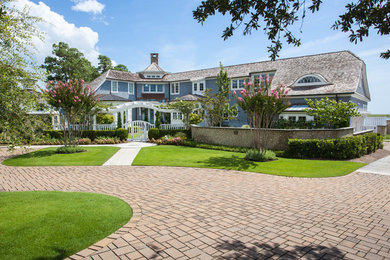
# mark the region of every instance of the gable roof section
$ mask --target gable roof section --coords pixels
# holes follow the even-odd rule
[[[101,100],[99,101],[124,101],[128,102],[129,100],[125,98],[118,96],[110,94],[104,94],[102,95],[101,95],[99,99]]]
[[[105,72],[95,79],[89,83],[86,84],[91,87],[94,90],[98,89],[104,82],[105,81],[107,76],[109,72],[110,71],[107,71]]]
[[[146,68],[145,69],[145,70],[139,73],[165,73],[165,72],[157,63],[153,62]]]

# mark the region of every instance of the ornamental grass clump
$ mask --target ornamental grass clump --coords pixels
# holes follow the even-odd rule
[[[247,160],[252,161],[262,162],[276,160],[276,156],[275,153],[269,150],[264,151],[254,150],[256,149],[252,149],[247,151],[244,158]]]

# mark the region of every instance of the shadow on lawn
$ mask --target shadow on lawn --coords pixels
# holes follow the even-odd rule
[[[231,241],[223,241],[215,247],[216,249],[227,252],[227,254],[224,254],[224,259],[267,259],[274,256],[282,258],[280,259],[300,259],[304,255],[306,259],[319,259],[325,257],[324,259],[342,259],[345,255],[338,248],[334,247],[328,247],[319,245],[301,246],[295,246],[291,249],[285,249],[281,248],[279,244],[271,244],[255,242],[248,245],[238,240]]]
[[[50,257],[37,257],[33,259],[35,260],[58,260],[65,259],[68,255],[65,249],[57,248],[52,248],[54,252],[55,251],[56,252],[56,256]]]
[[[47,157],[56,154],[54,150],[38,150],[38,151],[26,153],[15,157],[13,158],[32,158]]]
[[[205,160],[199,161],[198,162],[208,167],[215,168],[229,169],[240,170],[246,170],[250,168],[255,168],[256,164],[252,161],[248,161],[244,159],[234,155],[230,157],[225,156],[219,157],[211,157]]]

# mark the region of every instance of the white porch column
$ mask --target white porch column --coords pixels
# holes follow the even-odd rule
[[[118,111],[116,111],[116,113],[115,111],[113,115],[114,117],[114,123],[115,127],[119,126],[117,125],[118,119]]]
[[[132,121],[132,108],[128,109],[127,115],[128,113],[127,122],[131,123],[130,122]]]
[[[94,115],[93,118],[93,130],[96,130],[96,115]]]

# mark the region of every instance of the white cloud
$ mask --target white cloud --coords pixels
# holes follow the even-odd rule
[[[38,26],[41,31],[45,33],[45,40],[43,41],[37,39],[33,41],[38,50],[37,57],[39,63],[43,63],[45,57],[51,55],[52,47],[52,43],[57,43],[61,41],[66,42],[72,47],[76,48],[80,51],[84,53],[85,57],[92,62],[93,65],[97,65],[97,59],[99,52],[96,45],[98,41],[98,33],[87,27],[78,27],[66,21],[63,16],[51,10],[50,7],[42,2],[36,4],[28,0],[19,0],[14,3],[15,7],[21,11],[26,5],[29,9],[29,13],[34,16],[41,17],[44,21],[38,24]]]
[[[90,13],[97,14],[101,14],[103,10],[105,7],[105,5],[95,0],[74,0],[73,2],[77,3],[73,6],[72,5],[72,10]]]
[[[390,48],[388,45],[385,45],[379,48],[374,48],[361,51],[356,54],[361,58],[364,58],[369,57],[374,55],[379,57],[380,55],[380,53],[384,52]]]

